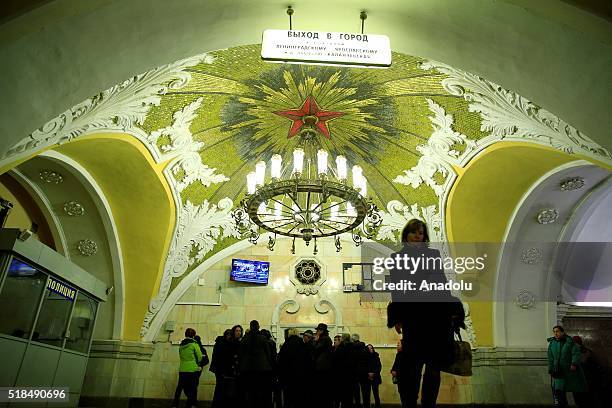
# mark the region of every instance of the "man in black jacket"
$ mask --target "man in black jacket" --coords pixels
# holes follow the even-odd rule
[[[278,356],[278,367],[279,377],[282,382],[285,402],[284,408],[300,408],[307,406],[307,396],[304,392],[308,390],[303,386],[310,380],[312,357],[304,341],[300,338],[298,329],[293,328],[288,331],[286,342],[281,346]]]
[[[335,407],[353,407],[354,388],[356,384],[354,374],[356,369],[354,351],[355,345],[351,340],[349,333],[342,333],[341,340],[333,353],[334,381],[334,391]]]
[[[333,385],[332,364],[332,355],[333,349],[332,342],[329,336],[327,325],[323,323],[319,323],[316,329],[313,360],[314,359],[315,380],[317,396],[317,401],[324,407],[331,407],[333,404],[333,394],[332,389]]]
[[[352,351],[353,365],[354,366],[352,375],[353,385],[353,398],[355,407],[364,407],[369,408],[370,402],[370,389],[368,379],[369,360],[370,356],[365,343],[361,342],[359,334],[353,333],[351,336],[351,341],[353,345]],[[363,400],[363,406],[361,403]]]
[[[271,353],[270,341],[260,332],[258,321],[254,320],[250,322],[250,329],[249,333],[245,335],[240,344],[239,362],[241,381],[243,385],[245,394],[246,406],[254,408],[268,408],[272,406],[272,386],[273,370],[275,362],[274,357]]]

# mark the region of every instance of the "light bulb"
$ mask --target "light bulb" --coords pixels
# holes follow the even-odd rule
[[[262,186],[264,184],[265,178],[266,163],[263,161],[261,161],[256,164],[255,168],[256,178],[256,185]]]
[[[337,221],[338,217],[338,207],[339,207],[337,202],[331,202],[330,205],[330,221]]]
[[[354,165],[352,169],[352,173],[353,185],[354,188],[360,188],[362,183],[361,178],[362,180],[362,169],[359,165]]]
[[[255,172],[251,172],[246,175],[247,184],[247,190],[248,194],[254,194],[256,189],[256,173]]]
[[[343,156],[337,156],[336,159],[336,163],[338,179],[343,180],[347,179],[347,173],[346,158]]]
[[[360,192],[363,197],[366,197],[367,195],[367,180],[366,178],[362,176],[360,188]]]
[[[282,157],[278,154],[276,154],[271,157],[271,177],[274,178],[280,178],[281,176],[282,162]]]
[[[319,221],[320,217],[320,205],[315,203],[314,203],[312,204],[311,205],[311,219],[314,223],[315,222]]]
[[[265,202],[261,202],[258,208],[258,213],[261,214],[267,214],[267,207]]]
[[[347,215],[351,217],[355,217],[357,214],[355,209],[351,202],[347,202],[346,205],[346,211]]]
[[[282,203],[277,201],[276,203],[275,201],[275,207],[274,214],[276,218],[280,218],[282,213]]]
[[[303,149],[299,148],[294,150],[293,155],[293,165],[294,163],[293,172],[296,173],[302,173],[303,171],[304,153]]]
[[[317,164],[318,175],[324,174],[327,175],[327,164],[328,154],[324,149],[323,151],[322,149],[318,151],[317,156],[318,161]]]

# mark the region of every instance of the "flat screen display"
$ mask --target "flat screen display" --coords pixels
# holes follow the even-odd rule
[[[13,258],[9,267],[8,275],[12,276],[16,276],[23,277],[36,275],[38,273],[37,269],[22,261],[16,258]]]
[[[245,282],[259,284],[267,284],[269,275],[269,262],[252,260],[232,259],[232,267],[230,277],[231,280],[239,282]]]

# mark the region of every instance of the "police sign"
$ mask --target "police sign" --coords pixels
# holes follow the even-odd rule
[[[75,299],[76,294],[76,290],[64,283],[54,279],[53,277],[49,277],[47,284],[47,289],[64,297],[72,301]]]
[[[382,35],[363,34],[330,32],[303,31],[287,30],[274,30],[268,29],[263,32],[261,56],[263,60],[281,62],[287,62],[313,64],[340,65],[372,67],[389,67],[391,63],[391,53],[389,37]]]

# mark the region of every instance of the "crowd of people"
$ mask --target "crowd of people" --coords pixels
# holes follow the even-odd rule
[[[278,352],[275,341],[268,330],[260,329],[258,321],[250,321],[249,329],[243,334],[242,327],[238,325],[225,331],[224,335],[217,338],[214,345],[210,370],[215,374],[216,383],[212,404],[213,408],[238,406],[290,408],[307,406],[314,397],[319,405],[332,407],[370,407],[370,394],[374,395],[375,407],[381,407],[377,389],[381,381],[381,361],[373,346],[364,344],[356,334],[337,336],[332,341],[326,324],[321,323],[314,329],[301,333],[295,328],[285,330],[285,339]]]
[[[295,408],[306,407],[315,401],[319,408],[370,408],[371,394],[376,408],[380,407],[379,389],[382,366],[379,356],[372,345],[361,342],[358,335],[343,334],[330,338],[327,325],[320,323],[314,330],[301,333],[296,329],[286,329],[284,342],[277,353],[276,343],[268,330],[260,329],[259,322],[253,319],[245,333],[239,324],[226,330],[223,335],[216,338],[209,369],[217,378],[211,407]],[[402,336],[398,344],[396,358],[390,371],[394,382],[397,386],[403,408],[416,408],[420,393],[421,408],[431,408],[436,406],[440,385],[441,371],[449,371],[449,367],[462,360],[457,353],[455,337],[465,325],[463,304],[449,292],[427,293],[418,294],[416,298],[407,298],[403,292],[393,292],[387,310],[387,326],[394,329]],[[567,407],[566,392],[574,392],[574,398],[579,407],[594,407],[594,393],[588,393],[584,369],[588,367],[588,350],[582,346],[581,338],[567,336],[561,326],[555,326],[549,342],[548,359],[555,406]],[[193,329],[188,329],[179,351],[181,359],[179,378],[174,404],[177,408],[181,389],[188,395],[188,407],[195,406],[197,397],[198,373],[208,361],[203,348],[197,340]],[[403,246],[399,253],[414,257],[424,256],[439,257],[439,252],[428,245],[429,240],[426,224],[416,219],[408,222],[401,235]],[[413,278],[445,283],[444,270],[438,270],[417,270],[410,272]],[[399,281],[405,277],[405,271],[390,270],[390,281]]]

